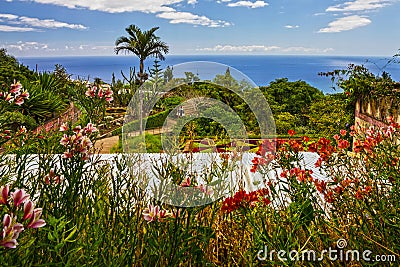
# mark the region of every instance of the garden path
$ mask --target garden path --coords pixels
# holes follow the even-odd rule
[[[119,136],[114,136],[110,137],[97,140],[95,146],[96,149],[102,149],[98,152],[101,154],[110,154],[110,152],[111,148],[117,144],[119,140]]]

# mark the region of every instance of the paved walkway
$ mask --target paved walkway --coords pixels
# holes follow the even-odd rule
[[[98,153],[103,154],[110,154],[110,152],[111,148],[117,144],[119,140],[119,136],[111,136],[113,137],[104,138],[96,141],[95,147],[96,149],[101,148],[100,152]]]

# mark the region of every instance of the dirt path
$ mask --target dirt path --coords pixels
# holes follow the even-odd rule
[[[111,136],[113,137],[104,138],[96,141],[95,148],[97,149],[101,148],[101,149],[99,153],[102,154],[108,154],[110,153],[110,149],[117,144],[119,140],[119,136]]]

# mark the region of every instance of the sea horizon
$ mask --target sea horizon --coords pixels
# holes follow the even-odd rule
[[[302,80],[317,88],[326,94],[341,92],[341,89],[334,90],[330,77],[324,77],[317,74],[321,72],[327,72],[339,69],[346,69],[349,64],[365,65],[373,74],[379,74],[385,71],[389,73],[395,81],[400,79],[400,64],[392,64],[385,67],[386,63],[393,57],[365,56],[299,55],[167,55],[165,61],[160,61],[161,69],[165,69],[168,66],[172,66],[184,63],[198,61],[206,61],[219,63],[235,69],[241,72],[252,80],[258,86],[266,86],[271,82],[277,79],[286,78],[290,81]],[[73,79],[89,79],[100,78],[105,82],[110,83],[113,72],[116,78],[122,80],[121,70],[128,75],[130,67],[138,69],[139,61],[136,56],[132,55],[96,56],[87,55],[89,56],[62,56],[34,57],[16,57],[18,61],[28,67],[32,70],[40,72],[50,72],[54,70],[56,64],[63,66]],[[151,68],[154,63],[154,58],[150,58],[145,61],[146,69]]]

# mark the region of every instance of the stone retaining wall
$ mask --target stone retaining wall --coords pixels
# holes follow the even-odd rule
[[[41,125],[34,130],[33,133],[37,134],[43,131],[47,132],[54,131],[58,131],[62,123],[67,122],[69,121],[73,123],[77,122],[82,112],[77,108],[76,108],[72,102],[71,102],[70,106],[67,111],[66,111],[56,118],[50,120]]]
[[[377,99],[369,97],[365,97],[357,99],[355,110],[355,125],[359,127],[367,128],[373,125],[377,127],[383,127],[387,125],[386,117],[392,116],[394,120],[400,123],[400,99],[396,99],[395,97],[382,97]]]

